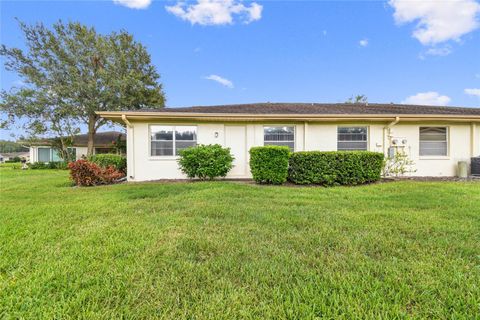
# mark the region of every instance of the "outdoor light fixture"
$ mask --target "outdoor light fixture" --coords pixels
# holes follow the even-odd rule
[[[216,132],[214,134],[215,138],[218,138],[219,134],[220,133]]]

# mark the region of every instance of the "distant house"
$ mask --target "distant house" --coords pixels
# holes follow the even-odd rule
[[[10,161],[17,157],[21,159],[21,158],[25,158],[28,162],[30,158],[30,153],[28,152],[10,152],[8,153],[4,153],[0,154],[0,162],[2,163],[6,161]]]
[[[219,144],[230,148],[234,158],[234,166],[227,178],[251,178],[249,167],[249,151],[252,146],[275,145],[287,146],[293,151],[308,151],[312,150],[327,151],[365,150],[381,152],[388,156],[393,150],[403,150],[414,163],[416,171],[411,175],[422,176],[456,176],[458,161],[470,162],[471,157],[480,157],[480,108],[468,108],[388,104],[362,104],[277,103],[250,104],[179,108],[164,108],[156,110],[97,112],[101,117],[127,125],[127,175],[129,180],[136,181],[163,179],[181,179],[185,177],[180,170],[177,162],[179,150],[198,144]]]
[[[111,131],[107,132],[99,132],[94,135],[94,154],[117,153],[117,149],[115,145],[118,140],[125,142],[126,138],[126,134],[116,131]],[[60,161],[62,160],[57,151],[52,146],[52,141],[48,139],[30,143],[30,149],[29,153],[30,157],[30,162],[45,162]],[[71,151],[75,156],[76,159],[80,159],[87,155],[87,150],[88,138],[87,134],[82,134],[74,136]]]

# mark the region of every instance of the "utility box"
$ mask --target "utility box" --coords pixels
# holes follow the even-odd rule
[[[467,178],[468,176],[468,166],[467,161],[459,161],[458,164],[458,177],[461,178]]]
[[[480,157],[475,157],[471,158],[471,174],[475,176],[480,176]]]

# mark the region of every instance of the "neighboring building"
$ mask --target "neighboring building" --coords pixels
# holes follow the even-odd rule
[[[25,158],[28,162],[31,154],[27,151],[28,152],[16,152],[2,153],[0,156],[0,162],[4,163],[3,162],[12,160],[16,157],[19,157],[20,159]]]
[[[415,163],[415,176],[455,176],[458,161],[469,161],[472,156],[480,156],[480,108],[468,108],[382,104],[328,104],[263,103],[239,105],[198,107],[118,112],[96,112],[102,117],[127,125],[127,149],[128,179],[132,181],[185,178],[177,165],[178,151],[183,148],[198,144],[219,144],[230,148],[235,158],[234,167],[229,174],[229,178],[251,178],[249,167],[249,149],[254,146],[273,145],[287,145],[294,151],[313,150],[327,151],[344,150],[369,150],[388,154],[390,147],[403,149]]]
[[[107,132],[99,132],[94,135],[94,154],[113,153],[117,152],[114,144],[118,142],[119,136],[121,141],[126,141],[126,136],[124,133],[113,131]],[[35,142],[30,145],[30,162],[42,162],[61,161],[61,159],[57,152],[51,145],[52,144],[50,140],[46,139],[41,141]],[[87,134],[74,135],[72,147],[70,148],[76,159],[80,159],[87,155],[87,148],[88,138]]]

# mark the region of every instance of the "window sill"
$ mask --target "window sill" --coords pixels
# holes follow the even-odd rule
[[[150,161],[160,161],[177,160],[181,157],[177,156],[151,156],[147,159]]]
[[[449,160],[451,159],[450,156],[419,156],[419,159],[422,160]]]

